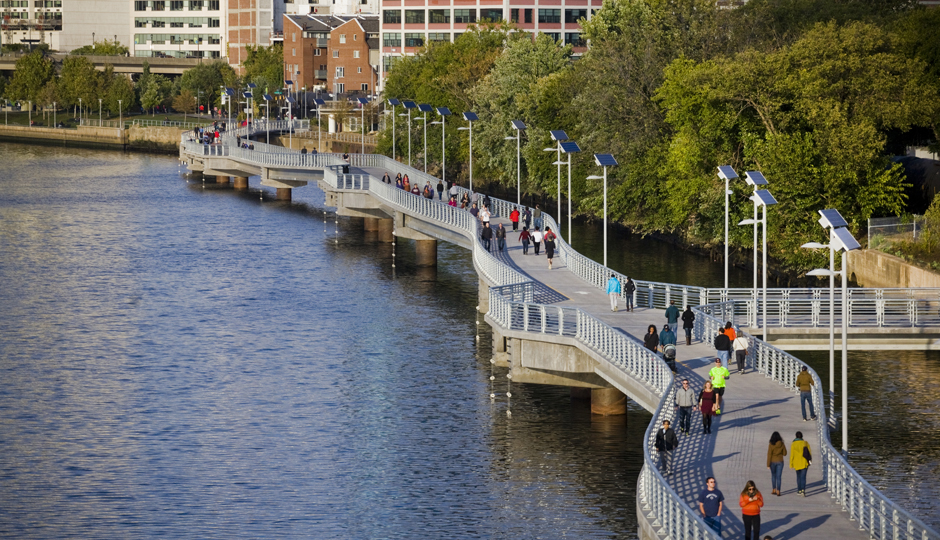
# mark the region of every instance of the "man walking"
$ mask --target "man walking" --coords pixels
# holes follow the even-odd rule
[[[796,385],[800,392],[801,410],[803,421],[808,421],[806,409],[807,402],[809,406],[811,420],[815,420],[816,416],[814,408],[812,390],[814,383],[812,377],[808,372],[808,368],[804,365],[796,380]]]
[[[618,299],[621,293],[621,284],[614,274],[611,274],[607,284],[607,290],[610,300],[611,312],[618,312]]]
[[[442,201],[442,197],[444,190],[444,185],[442,181],[443,180],[439,180],[436,187],[436,190],[438,194],[439,201]]]
[[[534,225],[537,230],[540,230],[542,227],[542,212],[539,205],[536,204],[532,214],[534,221]]]
[[[720,411],[723,404],[723,396],[725,391],[726,379],[730,377],[730,374],[726,367],[722,366],[721,359],[716,358],[714,367],[709,372],[709,377],[718,397],[716,402],[717,406],[716,414],[720,414]]]
[[[518,209],[514,207],[510,214],[510,220],[512,224],[513,230],[514,232],[518,230],[518,228],[520,217],[520,213]]]
[[[675,305],[675,300],[670,300],[670,306],[666,309],[665,314],[669,327],[674,329],[678,327],[678,322],[680,315],[680,310]]]
[[[708,477],[706,481],[706,488],[702,490],[698,498],[699,508],[705,521],[720,537],[721,533],[721,513],[723,509],[723,494],[717,488],[717,484],[714,477]]]
[[[456,199],[458,198],[459,193],[458,186],[456,182],[453,182],[450,189],[449,191],[450,195]]]
[[[496,231],[497,247],[498,251],[503,251],[505,247],[506,234],[506,230],[501,223],[499,223]]]
[[[679,431],[687,435],[689,434],[692,409],[697,400],[694,392],[690,387],[688,379],[683,379],[681,388],[678,389],[675,396],[675,404],[678,411],[678,417]]]
[[[674,430],[670,426],[669,420],[664,420],[661,428],[656,432],[655,445],[659,455],[659,467],[664,476],[672,474],[673,451],[677,447],[679,442]]]
[[[490,227],[488,222],[486,222],[481,231],[481,236],[483,241],[484,247],[487,251],[490,251],[491,245],[491,241],[493,236],[493,232]]]
[[[719,359],[723,367],[727,369],[728,363],[730,359],[730,354],[732,346],[731,339],[727,334],[720,332],[715,338],[713,343],[716,350],[716,355]]]
[[[634,310],[634,294],[636,290],[636,286],[632,279],[628,275],[627,280],[625,285],[625,289],[626,311],[633,312]]]

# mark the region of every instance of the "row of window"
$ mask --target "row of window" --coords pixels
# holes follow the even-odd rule
[[[199,28],[203,27],[216,28],[220,27],[220,18],[195,17],[182,17],[178,18],[135,18],[135,28],[162,28],[166,27],[175,28]]]
[[[152,44],[161,44],[168,43],[172,44],[205,45],[217,45],[221,43],[221,36],[217,34],[135,34],[134,41],[135,45]]]
[[[29,4],[28,0],[2,0],[0,3],[0,7],[5,8],[28,8]]]
[[[409,24],[423,24],[427,21],[432,24],[450,24],[453,17],[453,23],[477,23],[477,9],[431,9],[427,10],[421,9],[412,10],[407,8],[404,12],[404,23]],[[560,23],[562,19],[562,9],[537,9],[538,23]],[[588,9],[564,9],[564,23],[575,24],[588,17]],[[503,20],[503,9],[481,8],[479,12],[479,18],[494,21]],[[398,9],[383,10],[383,23],[388,24],[400,24],[402,20],[402,10]],[[522,14],[524,23],[533,23],[533,9],[524,9]],[[510,21],[520,23],[520,9],[510,9]]]
[[[314,56],[321,56],[321,51],[324,49],[318,48],[313,48]],[[339,58],[339,49],[333,49],[332,54],[332,58]],[[360,58],[360,50],[353,50],[353,55],[352,57],[356,59]],[[291,56],[296,58],[297,54],[297,48],[292,46],[291,51]]]
[[[404,33],[404,47],[420,47],[424,45],[426,36],[422,33]],[[383,47],[402,47],[402,33],[389,32],[383,34]],[[585,46],[586,44],[580,32],[566,32],[564,35],[564,43],[578,47]],[[429,42],[437,42],[450,41],[450,33],[428,33],[426,39]],[[545,32],[543,33],[558,42],[561,38],[562,34],[558,32]],[[453,34],[455,40],[460,34]]]
[[[183,11],[186,7],[190,11],[200,11],[206,8],[217,12],[220,8],[220,0],[135,0],[135,11],[152,11],[165,11],[168,9],[171,11]]]
[[[139,57],[179,58],[209,58],[216,59],[221,58],[221,51],[185,51],[171,50],[163,51],[141,50],[136,50],[134,56]]]

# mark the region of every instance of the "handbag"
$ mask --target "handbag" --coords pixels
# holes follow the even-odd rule
[[[807,462],[810,466],[812,461],[812,456],[808,445],[803,447],[803,451],[802,456]]]

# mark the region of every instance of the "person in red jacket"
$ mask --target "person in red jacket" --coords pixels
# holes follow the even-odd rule
[[[740,496],[739,503],[742,509],[742,518],[744,526],[744,540],[758,540],[760,537],[760,512],[764,502],[761,494],[753,481],[748,480]]]
[[[519,210],[514,207],[510,214],[510,220],[512,224],[512,230],[515,231],[518,229],[520,214]]]

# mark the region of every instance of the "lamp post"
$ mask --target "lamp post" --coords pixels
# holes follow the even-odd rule
[[[79,125],[82,125],[82,98],[79,98],[79,121],[80,119]]]
[[[32,126],[31,115],[32,103],[31,101],[28,101],[28,123],[31,128]]]
[[[607,167],[619,164],[611,154],[594,154],[596,164],[603,167],[603,176],[592,175],[586,178],[590,180],[603,179],[603,226],[604,230],[603,239],[604,246],[603,253],[603,264],[606,269],[608,264],[607,255],[607,247],[608,243],[607,238]]]
[[[307,96],[306,89],[305,85],[302,87],[303,99],[304,119],[307,119],[308,115],[306,114],[308,113],[307,106]]]
[[[762,226],[763,254],[763,308],[762,329],[762,338],[765,342],[768,340],[767,327],[767,206],[778,204],[776,200],[768,190],[756,190],[750,198],[754,201],[755,205],[763,207],[762,220],[747,219],[742,221],[738,225],[755,225],[759,222]],[[755,324],[756,318],[757,306],[755,301]]]
[[[817,276],[828,276],[830,280],[830,412],[830,419],[834,417],[834,303],[835,275],[841,275],[842,281],[841,353],[842,367],[842,448],[845,455],[848,451],[848,435],[847,422],[848,418],[847,403],[847,287],[846,252],[859,249],[860,245],[847,228],[848,224],[837,210],[832,209],[818,211],[821,216],[819,222],[824,228],[829,230],[829,244],[824,244],[813,242],[801,245],[802,248],[817,249],[829,248],[830,254],[830,268],[812,270],[806,275]],[[835,251],[842,251],[842,270],[836,272],[834,258]]]
[[[263,98],[265,102],[266,110],[266,118],[270,118],[270,103],[273,99],[272,95],[267,94],[263,94]],[[270,124],[269,121],[265,121],[266,135],[266,144],[270,144],[269,133],[269,128]]]
[[[565,164],[561,160],[561,142],[569,139],[563,130],[552,130],[550,133],[552,140],[556,142],[557,146],[553,148],[545,148],[543,151],[549,152],[556,151],[556,160],[553,164],[557,165],[557,212],[556,217],[560,225],[561,200],[560,202],[561,184],[561,165]]]
[[[418,105],[418,110],[425,114],[421,117],[416,117],[415,120],[422,120],[424,129],[424,152],[423,156],[424,166],[424,172],[427,173],[427,163],[428,159],[427,146],[427,116],[429,112],[433,112],[433,108],[429,104],[423,103]],[[432,122],[432,125],[436,124],[438,122]]]
[[[319,110],[320,106],[325,104],[325,101],[321,98],[315,98],[314,101],[316,105],[317,116],[318,126],[318,146],[317,151],[318,153],[322,151],[321,145],[322,137],[322,132],[320,120],[320,112]]]
[[[257,89],[257,84],[253,83],[247,83],[248,90],[247,94],[248,102],[248,112],[246,113],[247,121],[249,128],[253,119],[253,92],[256,87]]]
[[[98,99],[99,103],[99,127],[102,127],[102,99],[100,98]]]
[[[119,99],[119,123],[120,129],[124,130],[123,121],[123,114],[122,99]]]
[[[288,107],[288,117],[289,139],[289,146],[292,150],[292,135],[293,127],[292,108],[296,101],[294,97],[288,95],[287,99]]]
[[[754,202],[753,249],[753,290],[755,306],[755,325],[756,325],[758,274],[758,251],[757,247],[758,243],[758,204],[757,200],[751,197]],[[747,171],[745,180],[747,184],[753,186],[755,193],[762,186],[769,185],[766,179],[759,171]]]
[[[388,103],[392,106],[393,130],[393,157],[392,155],[393,161],[396,159],[396,115],[395,107],[400,104],[400,100],[393,98],[389,98]]]
[[[516,130],[516,136],[508,136],[504,138],[507,140],[515,140],[517,143],[517,205],[521,205],[521,136],[521,132],[527,128],[522,120],[511,120],[511,127]]]
[[[441,117],[442,133],[442,174],[441,179],[446,185],[446,127],[445,123],[446,117],[452,114],[448,107],[439,107],[435,109]]]
[[[57,106],[56,102],[53,102],[53,108],[54,118],[53,127],[57,127]]]
[[[368,98],[363,98],[359,97],[361,98],[357,98],[361,108],[361,128],[362,132],[361,143],[361,153],[365,155],[364,148],[364,140],[365,130],[364,117],[365,107],[369,102]]]
[[[572,244],[572,212],[571,189],[571,157],[573,153],[582,151],[575,141],[567,141],[561,143],[562,150],[568,157],[567,165],[568,169],[568,230],[568,243],[570,247]]]
[[[472,123],[478,120],[478,116],[473,112],[468,111],[463,113],[463,117],[468,123],[468,127],[459,127],[458,130],[469,130],[469,164],[470,192],[472,193],[473,168],[472,137]]]
[[[725,165],[718,167],[718,176],[725,180],[725,187],[724,191],[725,197],[724,242],[724,288],[729,289],[729,196],[733,193],[729,188],[729,180],[738,178],[737,174],[731,166]],[[756,286],[756,277],[755,279],[755,288]]]
[[[226,125],[226,130],[230,129],[231,123],[231,112],[232,98],[235,94],[235,90],[229,87],[224,88],[225,100],[228,106],[228,122]]]
[[[414,101],[407,100],[402,102],[402,105],[406,108],[407,114],[400,114],[403,116],[407,116],[408,120],[408,165],[411,166],[411,110],[417,107]]]

